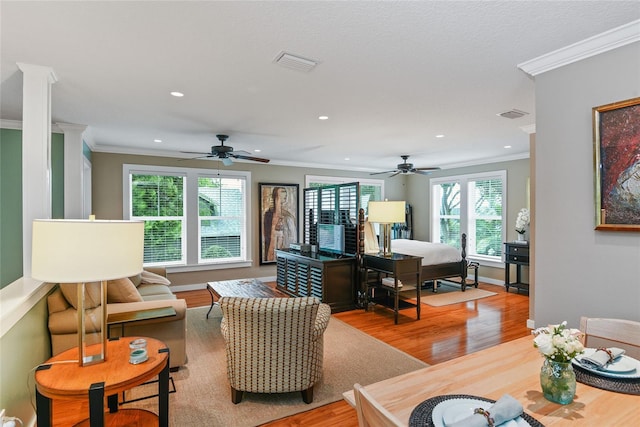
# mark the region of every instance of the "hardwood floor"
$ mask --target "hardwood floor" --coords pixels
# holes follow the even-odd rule
[[[398,326],[393,323],[393,311],[377,305],[372,311],[356,310],[333,314],[333,316],[429,364],[435,364],[518,338],[529,335],[530,331],[527,326],[529,299],[527,295],[505,292],[504,287],[481,283],[479,288],[498,293],[496,295],[473,301],[440,307],[433,307],[423,304],[421,310],[421,320],[415,321],[415,308],[401,309]],[[342,400],[322,407],[265,424],[270,427],[301,426],[319,426],[336,425],[348,427],[357,427],[358,423],[355,410]],[[186,299],[188,307],[193,307],[211,304],[207,290],[178,293],[178,297]]]
[[[423,304],[421,310],[421,320],[415,320],[415,308],[401,309],[398,325],[394,325],[392,311],[378,305],[372,311],[356,310],[333,314],[333,316],[429,364],[435,364],[531,334],[527,326],[529,298],[525,295],[505,292],[504,287],[481,283],[479,288],[498,293],[496,295],[473,301],[440,307],[433,307]],[[357,427],[358,423],[355,410],[342,400],[315,409],[268,423],[263,425],[270,427],[303,426],[326,426]],[[76,423],[79,415],[88,413],[87,405],[68,402],[57,405],[53,402],[54,426],[67,426]],[[178,298],[186,299],[188,307],[210,306],[211,300],[208,290],[177,292]]]

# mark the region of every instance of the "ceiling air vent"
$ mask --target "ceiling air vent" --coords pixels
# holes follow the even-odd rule
[[[309,72],[313,70],[318,63],[317,61],[305,58],[285,52],[280,52],[274,60],[274,62],[284,67],[304,72]]]
[[[514,119],[522,117],[525,115],[530,114],[528,113],[520,110],[514,109],[500,113],[497,114],[497,115],[505,118]]]

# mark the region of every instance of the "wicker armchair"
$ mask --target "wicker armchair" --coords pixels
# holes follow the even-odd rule
[[[313,399],[313,386],[322,377],[323,355],[323,335],[328,325],[331,311],[329,306],[320,302],[317,298],[252,298],[224,297],[219,300],[223,315],[221,330],[226,343],[227,371],[231,388],[232,402],[237,404],[242,400],[243,392],[262,393],[276,393],[301,391],[304,403],[311,403]]]

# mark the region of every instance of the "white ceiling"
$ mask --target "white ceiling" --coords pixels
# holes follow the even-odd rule
[[[100,151],[187,157],[179,151],[209,151],[218,132],[230,134],[228,145],[272,159],[272,164],[329,166],[341,169],[392,170],[405,153],[416,166],[451,166],[528,157],[528,135],[522,128],[535,124],[534,80],[516,65],[640,18],[639,1],[426,1],[412,2],[370,1],[204,2],[182,1],[96,2],[4,2],[0,2],[1,26],[1,117],[6,120],[22,120],[22,76],[16,62],[50,66],[59,80],[52,87],[52,121],[88,125],[92,149]],[[295,71],[273,63],[275,56],[284,50],[319,62],[311,72]],[[507,119],[496,115],[513,108],[530,113],[521,118]],[[185,93],[183,99],[170,96],[171,90]],[[319,115],[328,115],[330,120],[318,121]]]

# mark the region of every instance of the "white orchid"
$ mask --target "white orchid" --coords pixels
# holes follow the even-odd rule
[[[534,347],[538,348],[541,354],[548,359],[558,362],[569,362],[577,355],[582,353],[584,349],[581,339],[583,334],[580,330],[576,329],[567,328],[567,322],[565,321],[558,325],[551,325],[537,329],[532,332],[535,336],[534,341]]]
[[[516,220],[515,229],[518,233],[523,234],[525,233],[526,229],[526,228],[530,223],[530,213],[528,209],[526,208],[522,208],[519,212]]]

